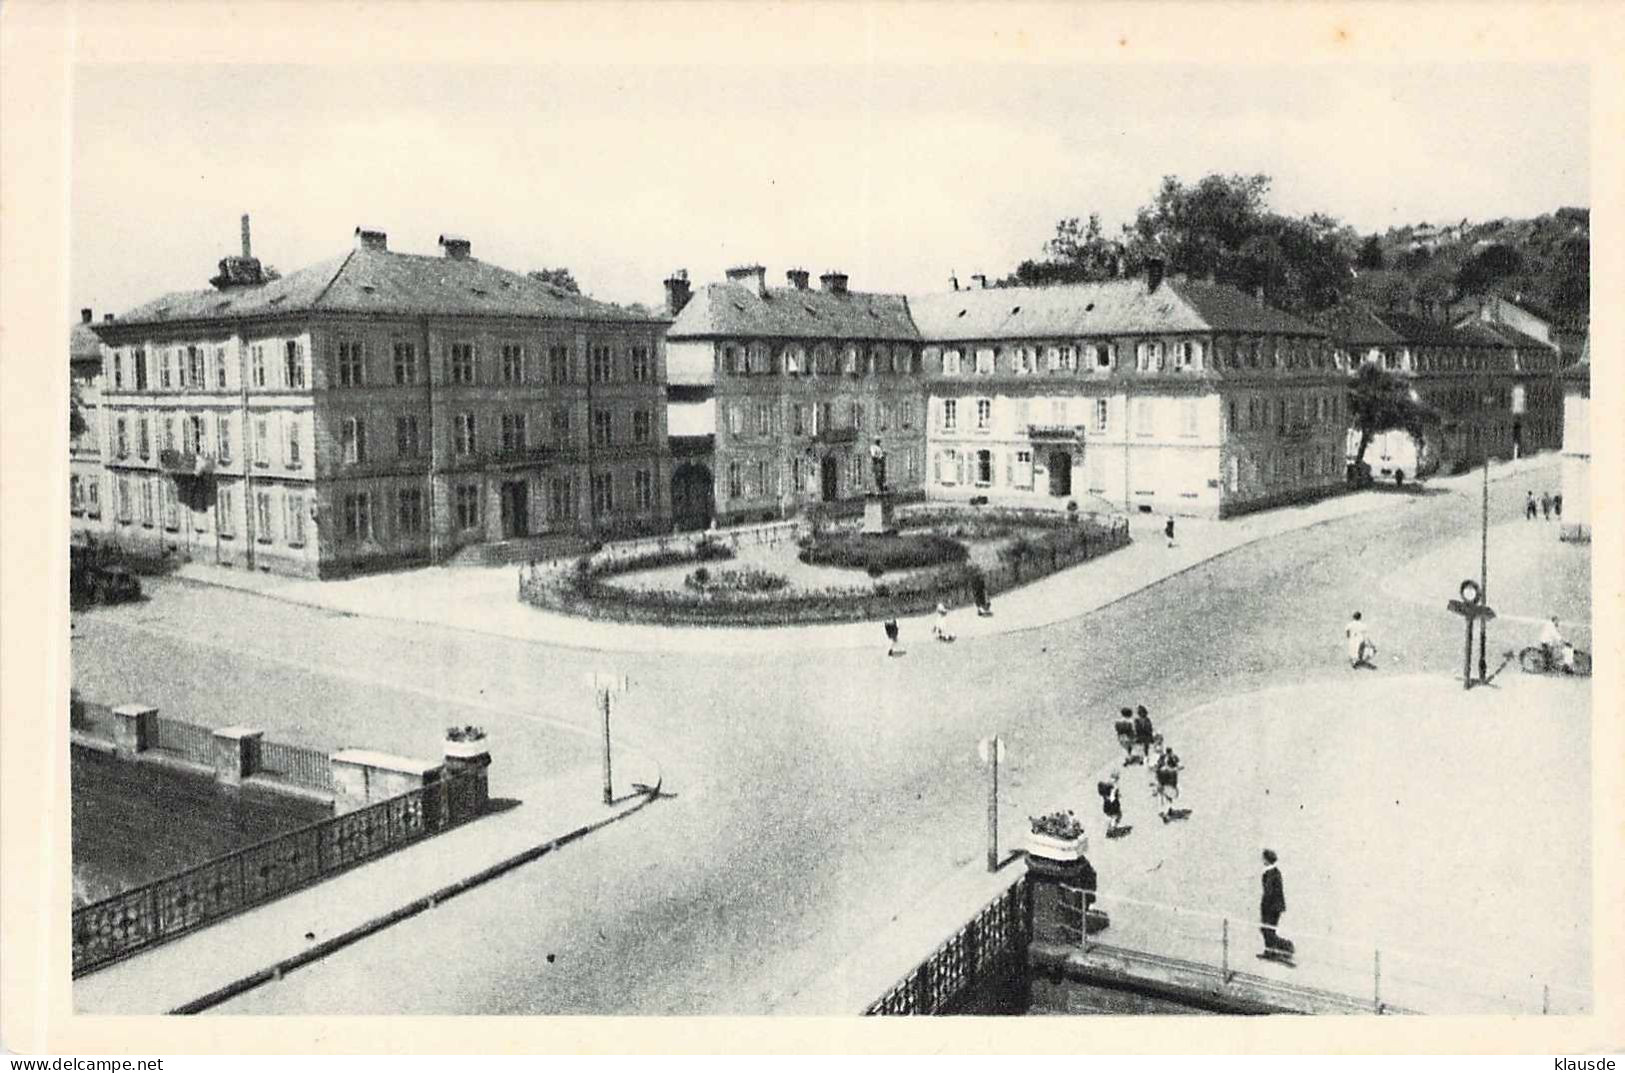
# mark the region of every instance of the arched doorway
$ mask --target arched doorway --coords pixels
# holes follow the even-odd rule
[[[677,468],[672,475],[671,496],[674,529],[680,531],[704,529],[709,526],[713,515],[713,476],[709,468],[700,464],[686,464]]]
[[[827,502],[834,502],[838,497],[838,460],[832,456],[825,456],[821,464],[821,475],[822,501]]]
[[[1072,462],[1070,453],[1062,449],[1050,452],[1048,459],[1049,495],[1056,497],[1069,497],[1072,493]]]

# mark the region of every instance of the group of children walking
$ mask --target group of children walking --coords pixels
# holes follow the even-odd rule
[[[1142,765],[1152,774],[1151,790],[1158,803],[1159,816],[1164,823],[1184,815],[1184,811],[1176,811],[1173,806],[1179,795],[1179,773],[1182,769],[1182,762],[1171,746],[1166,745],[1162,736],[1156,733],[1147,709],[1142,705],[1134,709],[1122,707],[1114,726],[1118,741],[1125,753],[1124,766]],[[1119,787],[1122,771],[1114,770],[1108,778],[1097,783],[1097,792],[1102,800],[1102,808],[1108,822],[1107,837],[1117,837],[1131,829],[1122,824],[1122,805]]]
[[[1544,491],[1538,502],[1538,513],[1546,520],[1551,520],[1554,516],[1561,522],[1562,500],[1562,493],[1554,494]],[[1532,490],[1526,490],[1525,516],[1527,520],[1534,520],[1537,516],[1537,501]]]

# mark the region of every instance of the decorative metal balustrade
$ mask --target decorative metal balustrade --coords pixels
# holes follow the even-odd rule
[[[214,762],[213,729],[178,720],[159,717],[155,720],[156,734],[155,747],[191,762],[212,767]]]
[[[316,750],[263,740],[258,745],[258,763],[254,774],[266,776],[301,787],[323,792],[333,792],[331,765],[327,754]]]
[[[384,801],[280,835],[74,911],[72,923],[72,972],[77,976],[267,902],[475,818],[479,811],[477,783],[484,773],[473,773],[437,782]]]
[[[975,983],[1016,963],[1024,963],[1030,935],[1030,922],[1026,905],[1026,877],[1021,876],[865,1011],[867,1015],[899,1016],[930,1015],[943,1012]]]

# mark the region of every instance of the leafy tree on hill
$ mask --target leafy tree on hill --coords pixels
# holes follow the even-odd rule
[[[1412,436],[1420,455],[1427,426],[1440,420],[1437,412],[1418,399],[1404,379],[1372,363],[1359,366],[1350,384],[1349,409],[1352,426],[1359,431],[1359,443],[1354,462],[1361,464],[1371,441],[1377,434],[1393,430],[1403,430]]]
[[[1483,295],[1489,293],[1497,283],[1516,277],[1522,272],[1525,263],[1522,256],[1514,247],[1498,244],[1493,244],[1473,253],[1462,265],[1455,278],[1455,287],[1459,295]]]
[[[1386,265],[1381,239],[1378,235],[1372,234],[1362,244],[1356,262],[1358,268],[1363,271],[1382,270]]]
[[[567,267],[559,267],[532,271],[528,273],[529,278],[552,284],[571,294],[582,294],[579,285]]]

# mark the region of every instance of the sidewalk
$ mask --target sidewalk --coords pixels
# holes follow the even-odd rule
[[[778,628],[686,627],[596,622],[533,608],[517,601],[517,568],[438,567],[323,582],[252,573],[191,562],[177,569],[176,578],[235,588],[286,601],[356,615],[441,626],[572,648],[605,651],[753,653],[811,649],[880,648],[884,640],[875,622]],[[1176,548],[1165,546],[1161,516],[1131,515],[1132,545],[1004,594],[995,600],[993,618],[979,618],[964,608],[950,615],[950,628],[964,639],[1023,631],[1075,618],[1211,559],[1259,540],[1378,509],[1403,510],[1423,501],[1389,491],[1367,490],[1300,506],[1286,506],[1225,521],[1178,519]],[[1554,454],[1492,465],[1491,480],[1498,481],[1559,464]],[[903,646],[930,644],[930,614],[900,621]],[[1428,481],[1428,487],[1465,492],[1482,479],[1480,472]]]
[[[1521,675],[1514,669],[1487,688],[1463,691],[1458,678],[1361,672],[1220,699],[1158,720],[1185,763],[1179,807],[1191,809],[1188,819],[1160,821],[1143,767],[1120,769],[1126,836],[1107,840],[1094,784],[1118,768],[1033,778],[1002,802],[1001,843],[1021,846],[1026,817],[1070,807],[1083,822],[1111,926],[1096,938],[1102,943],[1219,966],[1273,980],[1365,998],[1379,988],[1385,1004],[1435,1014],[1504,1013],[1576,1013],[1591,1009],[1590,749],[1588,680]],[[1019,860],[988,876],[977,860],[924,892],[889,925],[773,1012],[809,1014],[856,1013],[880,996],[1021,873]],[[1279,852],[1288,907],[1280,928],[1299,947],[1295,969],[1256,959],[1260,853],[1266,846]]]
[[[153,948],[72,982],[75,1012],[124,1015],[161,1015],[331,943],[335,949],[350,939],[388,925],[391,914],[410,915],[418,903],[525,855],[542,856],[537,852],[556,840],[574,837],[639,810],[653,799],[652,794],[632,791],[635,784],[656,788],[660,782],[659,765],[645,757],[624,753],[617,757],[616,804],[601,804],[601,777],[597,766],[578,767],[550,779],[516,785],[494,777],[491,791],[497,809],[476,821],[385,856],[293,894]],[[535,867],[559,866],[544,858]],[[518,802],[501,807],[502,798]]]

